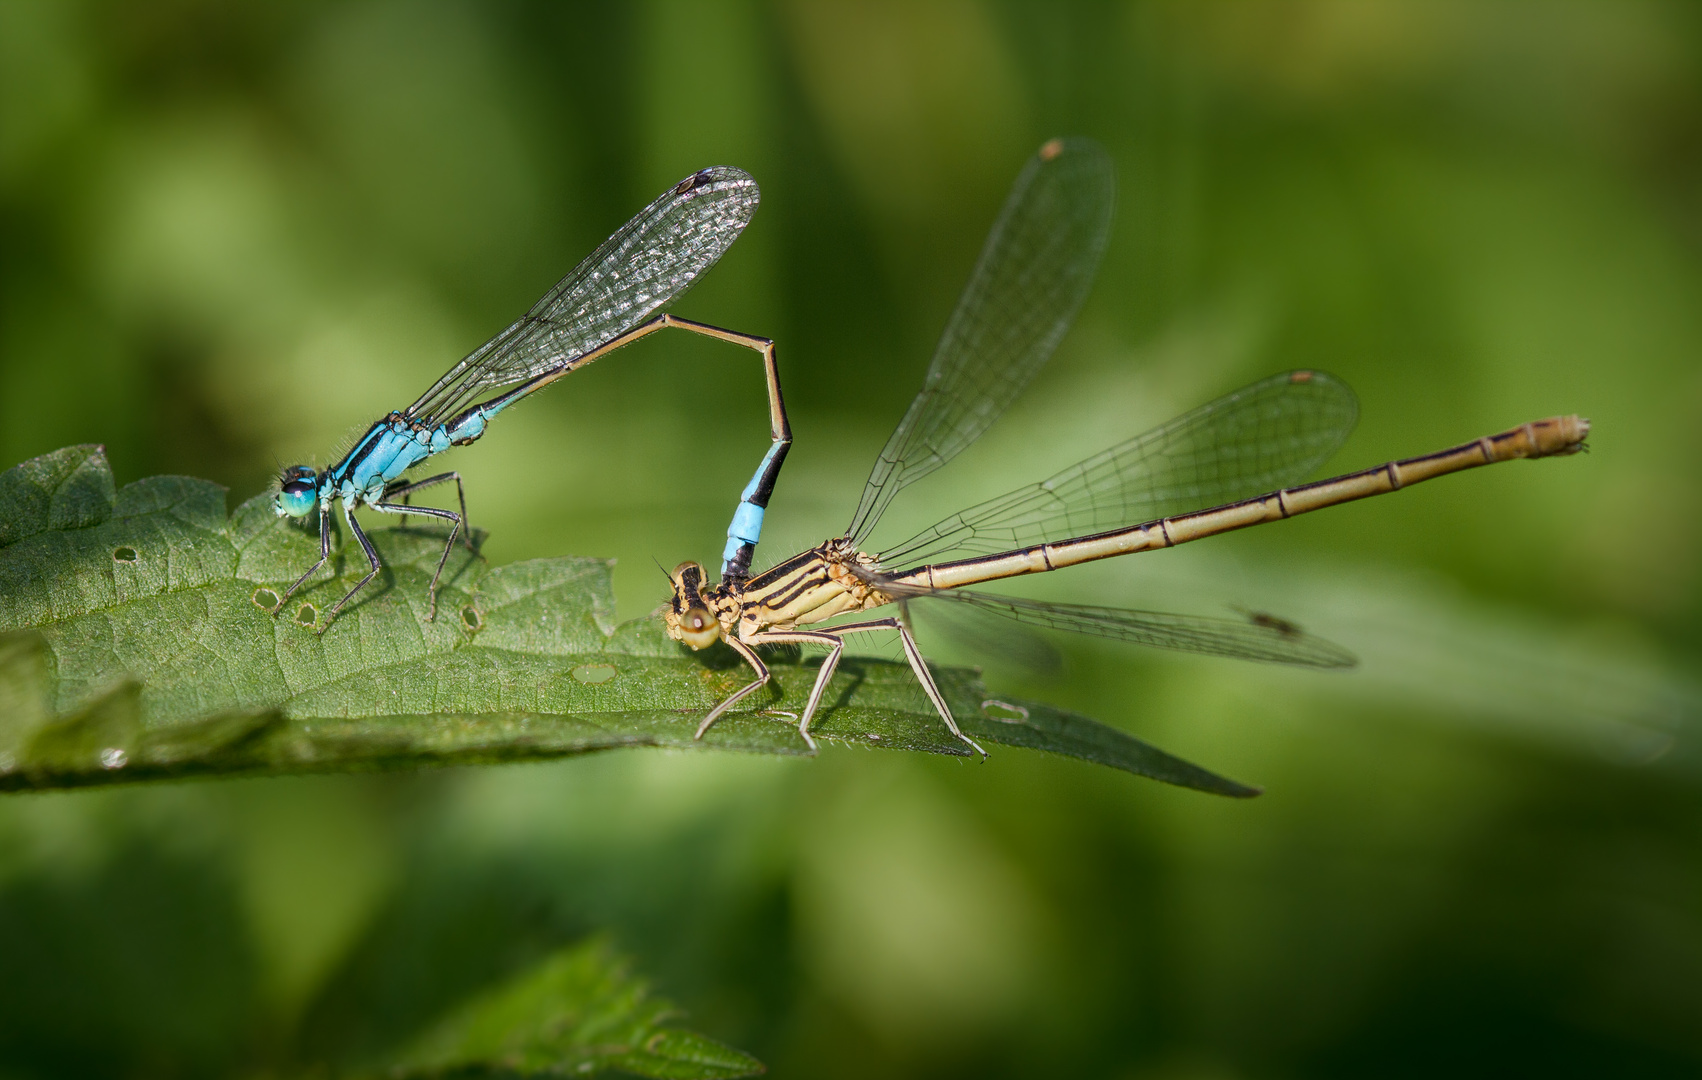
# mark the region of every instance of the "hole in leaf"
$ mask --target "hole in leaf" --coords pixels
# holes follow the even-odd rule
[[[294,616],[294,621],[300,625],[307,626],[315,625],[317,618],[317,610],[312,604],[303,603]]]
[[[268,588],[260,587],[255,590],[251,598],[255,605],[267,611],[273,611],[281,601],[276,592]]]
[[[587,664],[574,668],[571,673],[575,680],[585,684],[598,685],[610,681],[617,675],[617,671],[613,666],[605,664]]]
[[[460,617],[464,627],[469,633],[475,633],[482,628],[483,622],[482,616],[475,607],[470,604],[463,607],[460,611]]]
[[[137,561],[139,557],[137,551],[133,547],[125,546],[120,546],[113,550],[113,558],[115,562],[128,563],[133,563]]]
[[[990,719],[1006,723],[1021,723],[1029,720],[1029,712],[1025,707],[1008,703],[994,699],[988,699],[982,702],[981,708],[984,715]]]

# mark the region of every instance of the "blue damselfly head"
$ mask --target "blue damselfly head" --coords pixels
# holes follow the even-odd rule
[[[312,510],[317,498],[317,481],[315,472],[311,467],[297,465],[285,470],[280,480],[280,489],[274,500],[274,512],[281,517],[286,516],[299,518],[307,516]]]

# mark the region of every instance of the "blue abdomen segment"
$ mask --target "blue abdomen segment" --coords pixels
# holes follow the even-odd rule
[[[485,409],[481,408],[469,412],[458,418],[450,426],[440,427],[433,435],[434,448],[439,438],[443,439],[442,449],[458,442],[467,442],[477,439],[484,433],[488,417],[495,412],[487,413]]]
[[[740,502],[728,530],[728,539],[723,554],[723,575],[727,575],[728,569],[745,545],[754,549],[760,538],[765,509],[748,502]]]
[[[748,572],[761,532],[766,505],[771,495],[779,469],[790,442],[778,442],[772,445],[744,490],[728,530],[721,571],[723,580],[742,577]]]

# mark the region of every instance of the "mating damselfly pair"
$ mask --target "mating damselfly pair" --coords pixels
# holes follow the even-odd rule
[[[965,590],[964,586],[1177,544],[1401,488],[1446,473],[1516,458],[1569,454],[1581,449],[1590,425],[1575,415],[1538,421],[1439,452],[1301,485],[1344,442],[1358,415],[1355,399],[1344,383],[1318,371],[1275,375],[1035,483],[946,518],[901,543],[868,553],[863,547],[894,495],[970,446],[1003,412],[1050,358],[1087,296],[1110,233],[1114,184],[1107,155],[1085,139],[1046,143],[1016,181],[935,353],[921,390],[877,459],[847,532],[750,577],[765,509],[792,440],[771,340],[656,313],[716,262],[749,221],[759,199],[755,181],[735,168],[706,169],[686,178],[635,216],[517,321],[456,364],[413,405],[376,422],[337,463],[321,473],[302,465],[286,470],[276,502],[278,514],[304,518],[318,508],[321,557],[279,600],[277,610],[329,559],[333,500],[365,553],[371,570],[328,611],[321,633],[382,566],[351,512],[361,504],[383,513],[428,515],[451,523],[430,591],[427,618],[433,617],[440,575],[458,536],[468,537],[464,495],[459,512],[407,503],[414,492],[461,479],[454,471],[410,483],[402,474],[431,455],[478,439],[498,412],[569,372],[658,329],[679,328],[758,350],[764,359],[772,442],[733,516],[717,584],[693,561],[670,574],[674,594],[662,610],[668,633],[696,650],[724,640],[756,675],[702,718],[696,736],[770,680],[757,648],[769,645],[816,645],[827,650],[799,719],[799,735],[814,750],[810,728],[850,634],[894,631],[921,686],[953,735],[981,751],[959,728],[903,616],[912,602],[950,601],[1043,627],[1088,633],[1181,651],[1326,668],[1352,665],[1352,654],[1271,615],[1239,620],[1038,601]],[[901,615],[833,624],[830,620],[889,605]],[[515,387],[481,402],[482,393]]]
[[[1352,655],[1271,615],[1239,620],[1038,601],[965,590],[966,586],[1177,544],[1401,488],[1446,473],[1516,458],[1569,454],[1581,449],[1590,425],[1576,415],[1540,420],[1438,452],[1296,487],[1342,445],[1357,419],[1356,399],[1343,383],[1321,372],[1293,371],[1268,378],[1035,483],[950,516],[893,546],[871,554],[862,547],[895,494],[959,454],[991,425],[1045,364],[1085,300],[1109,235],[1114,187],[1110,161],[1096,145],[1079,139],[1046,143],[1017,179],[939,344],[921,390],[879,454],[847,532],[748,579],[726,574],[713,586],[693,561],[672,572],[673,595],[663,612],[669,633],[695,649],[723,640],[743,657],[756,676],[703,717],[696,736],[770,680],[757,648],[767,645],[815,645],[827,650],[799,719],[798,732],[813,751],[810,728],[850,634],[896,632],[914,675],[951,732],[982,755],[986,752],[960,730],[903,616],[912,602],[951,601],[1044,627],[1081,632],[1182,651],[1325,668],[1353,665]],[[868,620],[828,621],[890,605],[901,614]]]

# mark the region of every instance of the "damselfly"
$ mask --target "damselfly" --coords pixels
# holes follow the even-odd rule
[[[759,202],[759,188],[750,176],[737,168],[715,167],[688,176],[642,210],[550,290],[527,313],[453,366],[412,405],[375,422],[337,463],[320,472],[302,464],[285,469],[273,504],[278,515],[304,519],[318,506],[321,557],[281,596],[273,614],[329,559],[333,500],[341,502],[343,518],[365,553],[371,570],[327,612],[321,635],[344,606],[381,571],[381,559],[351,512],[361,504],[383,513],[426,516],[450,522],[449,535],[430,587],[427,620],[434,618],[439,580],[458,535],[472,548],[461,476],[453,471],[410,482],[401,478],[407,470],[441,451],[477,441],[493,416],[571,371],[659,329],[678,328],[757,350],[764,356],[774,442],[757,477],[776,474],[790,443],[771,341],[654,312],[679,296],[728,249],[750,220]],[[456,486],[460,512],[408,504],[414,493],[452,480]],[[486,401],[475,401],[483,392],[517,383],[521,384]]]
[[[828,649],[800,717],[799,732],[813,750],[809,728],[850,634],[894,630],[921,686],[952,733],[979,752],[981,748],[960,730],[903,617],[909,603],[936,599],[974,606],[1026,623],[1190,652],[1326,668],[1353,665],[1351,654],[1265,612],[1242,620],[1054,603],[968,591],[963,586],[1169,546],[1390,491],[1449,472],[1516,458],[1573,453],[1582,447],[1589,423],[1575,416],[1537,421],[1443,451],[1295,487],[1341,445],[1357,419],[1356,399],[1344,384],[1323,373],[1299,371],[1272,376],[1032,485],[948,517],[903,542],[871,555],[861,547],[896,492],[945,463],[984,431],[1044,364],[1085,298],[1108,234],[1113,187],[1109,162],[1097,147],[1081,140],[1048,142],[1018,178],[947,328],[920,392],[880,454],[847,532],[753,577],[707,584],[701,565],[685,562],[672,573],[673,596],[663,613],[670,635],[696,649],[724,639],[757,675],[703,718],[696,735],[770,679],[756,647],[783,643],[816,645]],[[819,626],[828,619],[892,604],[900,616]]]

